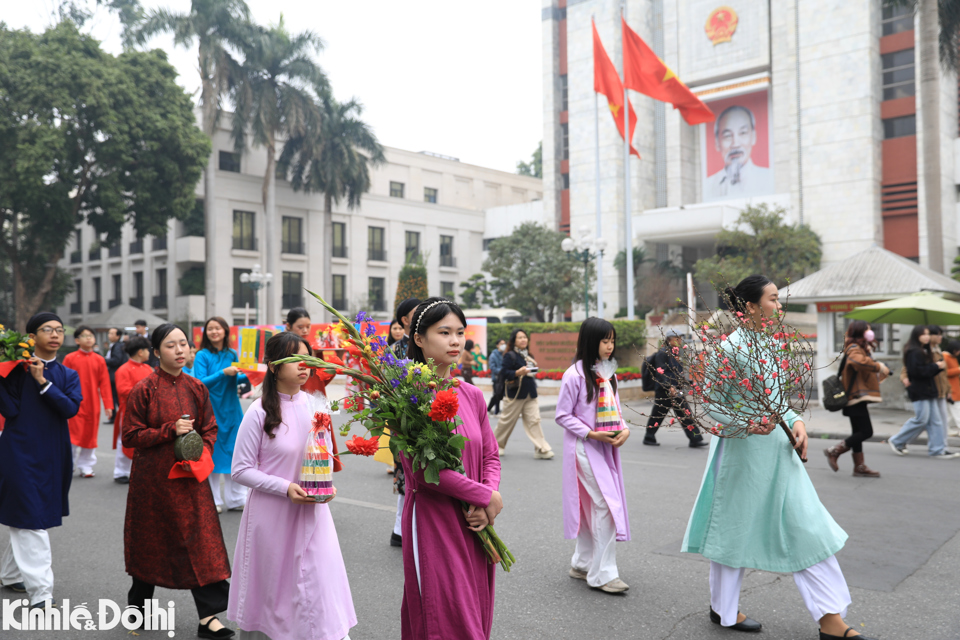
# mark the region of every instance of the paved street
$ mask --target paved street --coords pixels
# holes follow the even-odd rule
[[[560,460],[536,461],[519,425],[503,459],[502,491],[506,505],[497,529],[519,560],[510,574],[499,572],[493,638],[522,640],[570,638],[712,639],[737,635],[710,624],[707,615],[709,600],[706,563],[701,557],[677,553],[702,472],[706,451],[689,449],[681,432],[660,432],[661,447],[643,447],[638,433],[622,448],[633,540],[617,545],[621,577],[632,586],[625,596],[610,596],[566,576],[574,542],[562,539]],[[855,600],[846,619],[860,630],[883,640],[960,638],[960,585],[957,569],[960,564],[960,461],[927,460],[920,445],[907,457],[895,457],[885,444],[867,443],[866,461],[884,475],[880,480],[852,479],[849,455],[843,459],[840,473],[831,473],[819,449],[831,442],[816,442],[808,469],[824,503],[851,538],[838,556]],[[336,477],[339,493],[332,505],[359,620],[350,637],[354,640],[398,639],[402,581],[401,552],[387,544],[394,517],[395,498],[383,466],[368,459],[347,458],[347,469]],[[108,447],[110,426],[102,426],[96,479],[75,479],[71,493],[72,514],[63,527],[52,530],[57,600],[70,599],[73,606],[85,602],[96,612],[98,598],[109,598],[124,603],[129,580],[124,571],[122,532],[127,487],[112,483],[113,451]],[[763,639],[816,639],[816,625],[809,617],[790,576],[752,571],[745,578],[740,609],[764,624]],[[195,608],[189,592],[157,589],[161,603],[176,602],[176,637],[195,637]],[[129,638],[123,629],[104,632],[69,631],[52,633],[4,631],[1,638]],[[221,516],[227,545],[232,557],[241,514],[230,512]],[[546,437],[559,452],[563,438],[549,411],[544,413]],[[142,632],[143,638],[166,637],[165,632]],[[15,594],[4,590],[0,598],[12,599]],[[0,533],[0,544],[6,545],[6,533]]]

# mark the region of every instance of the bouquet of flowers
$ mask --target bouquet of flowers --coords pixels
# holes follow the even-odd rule
[[[34,353],[34,340],[29,338],[24,334],[8,329],[0,324],[0,377],[7,377],[18,365],[27,366]]]
[[[358,391],[333,406],[335,411],[341,405],[351,416],[340,432],[345,437],[353,424],[363,425],[369,438],[354,436],[345,443],[349,453],[371,456],[377,452],[379,438],[387,430],[391,438],[391,447],[405,455],[414,470],[422,470],[426,483],[439,484],[441,470],[449,469],[463,474],[462,454],[466,441],[465,437],[454,432],[461,423],[457,416],[458,400],[456,389],[461,383],[455,379],[442,379],[436,375],[432,361],[424,364],[395,357],[384,339],[376,334],[375,325],[365,312],[360,312],[352,323],[319,296],[310,292],[320,303],[340,321],[335,330],[342,334],[341,345],[354,360],[355,366],[349,366],[333,355],[323,360],[312,356],[296,355],[272,363],[302,362],[311,367],[345,375],[360,384]],[[476,533],[491,562],[500,564],[508,572],[515,559],[491,525]]]

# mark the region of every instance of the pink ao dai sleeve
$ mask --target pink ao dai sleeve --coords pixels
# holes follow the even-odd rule
[[[256,400],[246,412],[239,428],[234,450],[231,475],[233,480],[249,488],[280,496],[286,496],[291,480],[265,473],[259,469],[259,461],[262,444],[268,437],[263,428],[265,413],[261,406],[260,400]]]

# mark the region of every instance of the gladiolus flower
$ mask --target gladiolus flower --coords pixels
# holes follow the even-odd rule
[[[346,447],[349,452],[354,454],[368,457],[376,454],[379,448],[379,439],[376,437],[365,439],[358,436],[354,436],[345,442]]]
[[[432,420],[444,422],[452,420],[456,416],[458,409],[458,396],[456,392],[451,390],[447,390],[438,392],[431,405],[431,410],[429,416]]]
[[[460,380],[455,378],[451,381],[451,382],[454,387],[459,387],[460,385]]]
[[[375,390],[371,392],[370,396],[371,400],[378,400],[380,397],[380,393]]]

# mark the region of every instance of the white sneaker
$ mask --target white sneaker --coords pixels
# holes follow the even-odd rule
[[[601,586],[600,589],[605,592],[610,593],[622,593],[628,590],[629,586],[619,578],[616,578],[611,581]]]
[[[499,448],[499,456],[501,457],[505,455],[505,451],[503,448]]]
[[[550,451],[542,452],[535,450],[534,459],[538,459],[549,460],[555,457],[555,453],[551,450]]]
[[[899,448],[890,440],[886,441],[890,447],[896,455],[902,456],[907,454],[907,450],[906,447]]]
[[[936,459],[940,459],[944,460],[947,459],[951,459],[960,457],[960,453],[954,452],[950,452],[945,450],[938,454],[929,457]]]
[[[216,510],[218,514],[222,513],[222,507],[219,505],[217,505],[216,508]]]
[[[572,566],[569,572],[569,577],[582,580],[586,580],[588,575],[586,571],[583,571]]]

